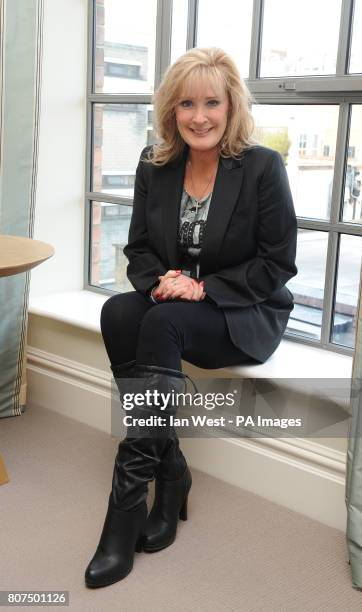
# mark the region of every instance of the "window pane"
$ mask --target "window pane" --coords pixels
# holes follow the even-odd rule
[[[355,0],[354,17],[353,23],[352,40],[350,63],[349,72],[352,73],[362,73],[362,39],[361,35],[362,29],[362,0]]]
[[[128,197],[133,197],[133,191],[135,171],[142,150],[147,144],[151,144],[153,135],[152,128],[152,106],[144,104],[94,104],[93,115],[93,191]]]
[[[95,61],[95,93],[149,93],[154,91],[156,16],[157,0],[135,0],[125,3],[118,0],[96,0],[96,38]]]
[[[342,220],[352,222],[358,224],[362,224],[362,196],[361,192],[362,184],[362,105],[353,105],[352,107],[350,131],[349,138],[347,156],[347,166],[345,170],[344,202],[343,205],[343,216]]]
[[[318,75],[335,74],[337,54],[341,6],[341,0],[293,0],[265,0],[264,7],[264,18],[262,36],[262,47],[260,77],[270,77],[300,75]]]
[[[243,78],[247,78],[249,74],[249,64],[252,18],[253,3],[252,0],[223,0],[221,9],[219,0],[199,0],[197,36],[197,47],[220,47],[225,51],[230,54],[236,63]]]
[[[338,118],[338,106],[331,105],[254,105],[253,110],[256,126],[255,136],[261,144],[279,151],[282,155],[286,162],[287,171],[297,215],[304,218],[329,220],[335,156]]]
[[[325,280],[326,261],[328,241],[328,233],[314,230],[299,230],[298,235],[296,264],[298,268],[298,275],[288,282],[287,286],[293,294],[295,305],[289,319],[287,330],[301,336],[313,339],[320,339],[321,333],[322,316]]]
[[[171,53],[171,64],[186,51],[187,26],[188,10],[188,0],[173,0],[172,21]]]
[[[128,240],[128,233],[132,210],[132,206],[128,206],[116,204],[93,202],[91,208],[91,273],[90,284],[107,289],[123,292],[132,290],[133,288],[127,278],[126,273],[126,269],[128,262],[127,258],[123,255],[123,249]]]
[[[361,265],[362,243],[362,236],[341,235],[340,239],[339,258],[337,276],[337,287],[334,307],[333,318],[332,336],[331,341],[337,344],[353,348],[355,343],[356,323],[356,318]]]

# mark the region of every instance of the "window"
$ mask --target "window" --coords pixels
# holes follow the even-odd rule
[[[261,143],[280,152],[285,162],[298,219],[297,276],[287,283],[295,298],[295,306],[285,335],[298,341],[349,354],[353,351],[362,248],[362,80],[361,48],[362,0],[255,0],[224,0],[222,12],[216,0],[138,0],[124,3],[114,0],[90,0],[90,40],[88,110],[88,151],[86,201],[87,244],[85,288],[101,292],[124,291],[132,289],[126,277],[127,261],[123,254],[131,216],[135,170],[142,147],[154,142],[152,96],[166,67],[187,49],[196,46],[220,46],[233,56],[254,97],[255,135]]]
[[[267,77],[321,75],[336,74],[336,68],[338,45],[338,37],[342,0],[296,0],[292,2],[287,0],[264,0],[263,7],[263,32],[261,48],[261,56],[260,77]],[[328,14],[328,27],[321,28],[321,24],[325,23]]]
[[[113,62],[115,61],[105,59],[104,66],[104,76],[113,76],[119,78],[129,78],[140,79],[142,78],[140,70],[141,70],[141,64],[134,64],[118,62]]]

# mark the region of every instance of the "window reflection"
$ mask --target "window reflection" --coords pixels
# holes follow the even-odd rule
[[[329,220],[330,212],[336,145],[338,117],[338,105],[266,105],[254,105],[253,110],[256,126],[255,136],[261,144],[272,148],[280,152],[285,161],[296,212],[299,217],[314,219]]]
[[[219,0],[199,0],[198,4],[197,37],[197,47],[220,47],[225,51],[230,54],[235,61],[242,77],[247,78],[249,74],[249,64],[252,20],[253,4],[253,0],[223,0],[221,8]]]
[[[331,338],[332,342],[348,347],[354,348],[355,341],[357,309],[362,253],[362,236],[342,235],[340,238],[339,255],[337,277],[337,286],[333,314],[333,324]]]
[[[94,89],[96,93],[148,93],[153,92],[154,86],[155,60],[155,40],[157,0],[135,0],[125,3],[118,0],[97,0],[96,7],[96,35]]]
[[[295,305],[290,317],[287,330],[294,334],[316,340],[320,340],[322,319],[328,239],[328,233],[311,230],[299,230],[298,234],[296,263],[298,270],[298,275],[287,283],[287,286],[293,294]]]
[[[122,252],[128,241],[128,234],[132,211],[132,207],[119,204],[115,204],[100,202],[93,202],[91,210],[91,251],[90,284],[95,285],[110,290],[123,292],[134,290],[127,278],[126,271],[128,260]]]
[[[264,14],[260,76],[267,77],[335,74],[341,9],[341,0],[293,0],[264,0]],[[328,20],[328,27],[324,27]]]
[[[187,27],[188,9],[188,0],[174,0],[172,7],[172,25],[171,48],[171,65],[175,62],[177,58],[186,52]]]
[[[93,127],[94,131],[93,146],[93,191],[132,198],[133,194],[135,172],[142,149],[153,142],[152,119],[152,106],[145,104],[94,104],[94,118]]]
[[[362,73],[362,39],[361,35],[362,27],[362,0],[355,0],[354,9],[354,14],[352,34],[352,40],[349,73]]]
[[[362,135],[362,105],[353,105],[352,108],[350,130],[347,155],[347,162],[345,170],[344,196],[343,207],[343,216],[341,220],[361,224],[362,222]]]

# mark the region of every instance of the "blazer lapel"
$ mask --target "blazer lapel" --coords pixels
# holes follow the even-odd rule
[[[181,157],[174,161],[169,163],[163,170],[161,180],[161,172],[159,179],[159,192],[162,199],[163,229],[170,269],[175,269],[178,265],[177,235],[179,224],[179,214],[183,188],[186,161],[188,149],[186,146]]]
[[[238,199],[242,184],[244,172],[244,155],[240,159],[228,158],[224,158],[220,157],[219,164],[208,214],[203,244],[200,257],[200,273],[204,274],[217,267],[218,254],[220,250],[228,224]]]
[[[200,257],[200,272],[205,273],[216,266],[218,256],[230,218],[238,199],[242,184],[244,169],[244,154],[240,159],[228,158],[220,158],[208,215],[204,240]],[[179,258],[177,246],[180,206],[183,188],[186,161],[188,153],[188,146],[185,146],[183,153],[180,157],[163,168],[158,177],[158,186],[157,190],[162,201],[163,230],[170,269],[176,268],[179,263]]]

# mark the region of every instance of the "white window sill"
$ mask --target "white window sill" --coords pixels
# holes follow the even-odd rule
[[[309,379],[351,379],[352,371],[352,357],[284,339],[275,352],[264,364],[247,366],[239,366],[222,369],[246,378],[250,378]],[[100,312],[103,305],[109,296],[84,290],[80,291],[64,292],[41,297],[31,298],[29,302],[29,313],[63,322],[96,332],[100,333]]]
[[[29,313],[48,318],[60,321],[85,329],[100,333],[100,312],[104,303],[109,297],[108,295],[87,291],[80,290],[53,294],[29,299]]]

